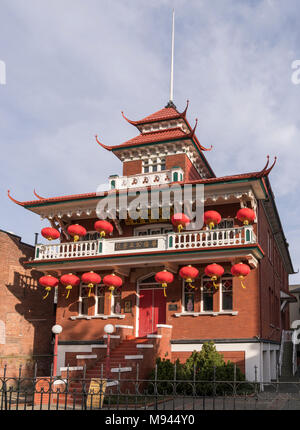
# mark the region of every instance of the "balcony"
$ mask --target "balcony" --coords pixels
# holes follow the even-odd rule
[[[224,229],[192,231],[180,233],[173,232],[159,235],[126,237],[119,238],[103,239],[88,241],[70,242],[47,245],[40,244],[36,246],[34,261],[65,259],[113,255],[118,255],[143,252],[168,251],[209,248],[223,248],[243,245],[256,244],[257,240],[251,225],[238,228],[228,228]]]
[[[155,172],[143,173],[130,176],[124,176],[120,177],[117,175],[110,176],[109,181],[110,189],[116,189],[121,190],[131,188],[135,188],[149,186],[156,186],[168,184],[179,181],[183,180],[183,170],[179,167],[174,167],[173,169]]]

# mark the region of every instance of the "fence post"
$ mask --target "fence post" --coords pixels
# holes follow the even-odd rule
[[[7,366],[6,363],[4,367],[3,378],[2,394],[1,399],[1,410],[3,410],[3,399],[4,401],[4,409],[7,410],[7,395],[6,380],[6,376]]]
[[[215,404],[216,388],[216,366],[213,366],[213,410],[215,410]]]
[[[157,364],[156,362],[155,369],[155,381],[154,385],[155,399],[155,410],[159,409],[158,408],[158,401],[157,397],[158,393],[157,388],[157,375],[158,369]]]

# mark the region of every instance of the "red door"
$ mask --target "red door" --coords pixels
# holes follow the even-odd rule
[[[139,336],[143,337],[149,334],[155,333],[157,330],[156,324],[165,324],[166,320],[166,301],[162,289],[149,289],[147,290],[140,290],[139,317]]]

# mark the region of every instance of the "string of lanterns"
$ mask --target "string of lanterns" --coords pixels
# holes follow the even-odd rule
[[[52,288],[57,286],[59,282],[66,287],[66,298],[67,300],[73,287],[77,287],[81,282],[87,285],[89,289],[88,297],[90,297],[92,288],[101,283],[101,276],[91,271],[82,274],[81,279],[77,276],[71,273],[63,275],[58,279],[51,275],[42,276],[39,280],[40,285],[44,287],[46,294],[43,299],[47,298]],[[220,279],[224,273],[224,269],[220,264],[212,263],[214,264],[207,265],[204,270],[205,275],[211,279],[215,288],[219,288],[220,284]],[[179,271],[179,275],[187,284],[191,288],[196,288],[192,284],[199,275],[199,270],[191,265],[182,267]],[[242,288],[246,288],[243,282],[245,278],[251,271],[250,266],[241,262],[231,266],[231,273],[233,277],[236,277],[240,280]],[[169,284],[171,284],[174,280],[174,275],[165,269],[155,274],[155,281],[163,287],[164,295],[167,298],[166,290]],[[116,288],[120,288],[123,284],[123,279],[113,273],[108,275],[104,276],[103,281],[104,285],[107,286],[110,292],[110,297],[112,297],[113,293]],[[219,279],[219,283],[215,282]]]
[[[221,213],[211,210],[204,212],[203,219],[205,225],[211,230],[221,222],[222,218]],[[190,218],[185,213],[177,213],[172,216],[171,221],[174,227],[176,227],[178,232],[181,233],[183,229],[187,227],[191,222]],[[113,225],[109,222],[105,220],[99,220],[94,223],[94,229],[100,233],[100,238],[103,238],[113,233]],[[256,217],[255,212],[249,208],[242,208],[237,212],[236,217],[244,225],[248,225],[254,221]],[[67,227],[67,231],[72,238],[76,243],[79,239],[87,234],[86,228],[78,224],[73,224]],[[51,227],[46,227],[41,230],[41,235],[50,241],[60,238],[60,231]]]
[[[43,299],[47,298],[52,288],[58,286],[59,282],[66,287],[67,294],[65,295],[67,300],[73,287],[79,286],[80,282],[87,285],[89,289],[88,297],[90,297],[92,288],[96,285],[101,284],[101,276],[91,271],[85,273],[81,275],[81,279],[77,276],[71,273],[62,275],[59,279],[51,275],[46,275],[39,278],[39,282],[41,286],[45,287],[46,294]],[[104,276],[103,281],[104,285],[107,286],[110,292],[110,297],[112,297],[113,291],[117,288],[121,287],[123,283],[123,279],[113,273],[109,275]]]
[[[203,217],[204,224],[211,230],[217,226],[221,222],[222,218],[221,214],[218,212],[213,210],[209,210],[204,212]],[[239,221],[243,223],[243,225],[248,225],[254,222],[256,217],[254,210],[247,208],[243,208],[237,211],[236,217]],[[183,213],[177,213],[172,216],[171,221],[174,227],[176,227],[179,233],[191,223],[191,221],[189,217]]]

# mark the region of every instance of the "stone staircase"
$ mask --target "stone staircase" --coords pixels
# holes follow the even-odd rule
[[[292,382],[299,383],[299,376],[293,374],[293,343],[289,340],[284,342],[283,346],[283,350],[281,370],[281,374],[279,380],[280,384],[279,391],[283,393],[294,393],[292,392],[299,393],[299,384],[294,384]]]
[[[135,393],[137,388],[143,391],[145,383],[142,381],[146,379],[155,366],[156,357],[171,357],[171,346],[170,342],[172,329],[171,325],[159,324],[157,328],[157,333],[148,335],[142,338],[137,338],[132,335],[133,326],[116,325],[116,334],[111,337],[110,359],[108,372],[106,372],[106,344],[91,345],[90,353],[84,354],[72,353],[66,358],[71,366],[60,368],[61,374],[59,379],[53,382],[49,377],[39,379],[36,384],[37,392],[34,397],[34,404],[54,403],[69,405],[79,404],[83,405],[86,401],[83,392],[88,393],[92,378],[106,380],[106,393],[117,393],[122,394]],[[52,387],[52,393],[49,392],[49,387]],[[99,390],[96,386],[95,391]],[[104,335],[104,339],[108,336]]]
[[[97,361],[89,368],[85,371],[85,391],[89,392],[90,382],[92,378],[103,379],[107,380],[107,385],[106,390],[112,393],[117,391],[117,385],[122,393],[130,392],[134,392],[135,388],[134,380],[139,379],[147,378],[153,368],[155,360],[154,353],[154,345],[149,338],[124,339],[116,348],[111,351],[108,371],[106,374],[106,357]],[[82,391],[83,385],[83,381],[78,378],[70,382],[68,389],[69,393],[68,398],[68,403],[78,403],[82,404],[83,400]],[[62,402],[65,400],[62,397]]]

